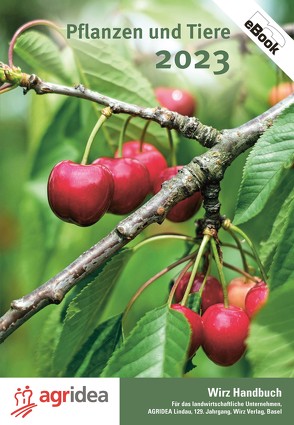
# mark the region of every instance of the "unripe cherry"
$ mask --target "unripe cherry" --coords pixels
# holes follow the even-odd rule
[[[232,279],[228,286],[227,291],[228,289],[228,300],[230,305],[233,305],[240,308],[245,309],[245,299],[248,292],[251,288],[255,286],[256,282],[253,280],[246,279],[244,276],[239,276],[233,279]]]
[[[294,93],[294,83],[292,82],[283,82],[273,87],[269,93],[268,102],[270,106],[273,106],[291,94]]]

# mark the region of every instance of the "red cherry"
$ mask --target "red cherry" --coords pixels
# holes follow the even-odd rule
[[[206,354],[213,362],[222,366],[229,366],[237,362],[242,356],[246,348],[245,341],[249,331],[249,319],[246,313],[240,308],[233,306],[225,307],[224,304],[215,304],[208,308],[202,317],[203,322],[204,338],[202,346]]]
[[[167,215],[167,217],[170,221],[177,222],[182,222],[187,220],[191,218],[199,209],[201,205],[202,199],[200,192],[196,192],[190,197],[186,199],[181,201],[171,209]],[[159,175],[155,181],[153,187],[153,193],[155,194],[160,191],[162,183],[167,180],[175,176],[182,166],[174,166],[164,169]]]
[[[114,183],[114,194],[109,209],[113,214],[126,214],[131,212],[142,203],[149,191],[150,183],[149,174],[144,164],[135,159],[127,158],[116,158],[100,157],[92,163],[102,165],[110,171],[113,177]]]
[[[245,299],[248,292],[256,283],[255,281],[247,279],[242,276],[232,279],[228,286],[228,296],[229,304],[238,307],[245,309]]]
[[[159,87],[155,89],[155,94],[158,101],[162,106],[170,110],[186,116],[193,116],[196,110],[196,101],[192,95],[188,92],[184,90],[167,87]]]
[[[98,221],[107,210],[112,199],[114,188],[114,183],[111,173],[104,167],[96,165],[83,165],[75,163],[71,161],[62,161],[53,168],[49,177],[47,189],[49,205],[54,213],[62,220],[82,226],[88,226],[93,224]]]
[[[142,144],[142,148],[140,151],[141,145],[140,141],[134,140],[135,141],[130,141],[123,144],[122,153],[123,157],[135,158],[144,164],[149,172],[151,185],[149,190],[152,191],[152,186],[154,181],[157,177],[160,172],[167,167],[167,163],[163,155],[151,144],[145,142]],[[118,158],[120,156],[117,150],[114,157]]]
[[[270,91],[268,99],[269,106],[273,106],[288,96],[294,93],[294,83],[290,82],[283,82],[273,87]]]
[[[225,300],[224,299],[221,283],[213,276],[208,276],[204,289],[202,293],[201,304],[203,313],[210,306],[214,304],[221,303]],[[175,301],[180,302],[184,295],[191,273],[187,271],[184,275],[180,281],[175,292]],[[190,293],[198,292],[203,282],[205,275],[202,273],[197,273],[194,280]]]
[[[203,342],[203,331],[202,320],[201,316],[192,310],[186,307],[179,304],[172,304],[171,308],[181,313],[185,316],[188,321],[192,331],[189,348],[188,353],[188,358],[192,357]]]
[[[266,283],[262,281],[258,283],[248,291],[245,301],[245,310],[249,317],[250,318],[251,318],[256,315],[265,304],[267,301],[269,293],[269,289]]]

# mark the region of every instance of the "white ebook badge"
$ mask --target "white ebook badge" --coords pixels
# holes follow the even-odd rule
[[[279,67],[294,81],[294,64],[293,60],[294,50],[294,42],[288,34],[254,1],[248,0],[242,2],[238,2],[233,0],[213,0],[232,20],[236,24],[255,42],[257,46],[261,48],[276,64]]]

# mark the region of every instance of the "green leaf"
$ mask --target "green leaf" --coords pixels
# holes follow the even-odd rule
[[[278,246],[284,242],[284,238],[288,239],[290,236],[288,230],[285,234],[285,229],[288,223],[288,216],[291,214],[294,207],[294,189],[290,174],[292,170],[288,172],[287,178],[282,181],[273,197],[272,201],[270,203],[266,208],[271,219],[271,232],[267,240],[261,243],[260,256],[262,262],[266,270],[268,271],[273,261],[273,258]],[[276,217],[274,214],[276,208],[277,212]]]
[[[218,25],[219,21],[214,13],[199,3],[184,2],[181,5],[179,15],[179,4],[178,0],[162,0],[159,2],[156,0],[145,0],[143,3],[130,0],[122,0],[120,3],[120,7],[126,17],[127,22],[131,22],[134,26],[138,26],[138,22],[142,22],[148,29],[147,24],[159,27],[168,27],[172,29],[178,23],[180,17],[180,22],[191,22],[191,7],[197,6],[197,19],[201,22],[209,22],[211,26]],[[191,40],[187,31],[182,31],[181,40]],[[179,38],[176,43],[180,43]]]
[[[188,323],[183,315],[164,306],[153,310],[149,312],[140,320],[124,342],[122,346],[115,351],[108,364],[104,370],[101,376],[108,377],[181,377],[185,366],[190,335],[191,331]]]
[[[70,44],[73,49],[74,54],[80,74],[81,82],[87,87],[97,91],[105,95],[124,101],[146,107],[153,107],[158,104],[155,98],[154,92],[149,82],[140,72],[135,69],[133,64],[124,57],[116,50],[102,40],[92,43],[79,40],[70,40]],[[166,154],[169,150],[168,142],[165,130],[161,129],[159,125],[152,124],[149,128],[145,140],[162,148]],[[115,146],[117,146],[120,132],[126,118],[122,113],[118,115],[114,115],[106,122],[105,127],[111,131],[111,135],[115,142]],[[133,119],[126,133],[126,138],[139,138],[143,127],[146,121],[138,118],[139,119]]]
[[[62,80],[66,82],[70,81],[69,74],[65,71],[62,59],[63,53],[53,41],[47,36],[38,31],[31,30],[20,36],[17,40],[15,47],[15,52],[34,70],[40,69],[45,71],[49,74],[54,74]]]
[[[293,266],[294,252],[294,203],[293,190],[291,198],[289,202],[291,208],[288,212],[288,216],[283,219],[285,219],[284,224],[283,231],[276,229],[276,237],[279,241],[273,260],[269,275],[270,279],[271,288],[275,288],[279,286],[291,281],[293,284],[294,278],[294,270]]]
[[[234,127],[244,123],[268,109],[268,94],[270,90],[276,83],[275,69],[269,67],[268,59],[263,55],[256,54],[258,48],[252,44],[247,46],[252,54],[240,54],[240,45],[236,43],[236,51],[229,56],[235,55],[234,62],[235,60],[234,71],[237,71],[237,75],[239,80],[239,87],[235,89],[238,94],[238,103],[235,104],[235,110],[232,111],[231,126]],[[245,74],[247,78],[243,78]]]
[[[78,67],[85,84],[90,88],[94,90],[98,90],[108,96],[115,97],[120,94],[119,99],[139,104],[143,106],[154,106],[155,102],[155,96],[149,82],[135,69],[133,65],[124,58],[107,43],[101,40],[97,43],[86,42],[79,40],[70,40],[70,46],[73,48],[74,54],[78,62]]]
[[[270,293],[269,301],[265,307],[251,323],[250,334],[248,340],[248,357],[252,365],[254,377],[266,377],[279,378],[294,377],[294,328],[293,299],[294,295],[293,280],[289,280],[287,284]]]
[[[75,376],[94,377],[98,377],[106,365],[110,357],[120,341],[122,334],[121,322],[122,320],[122,313],[100,324],[93,332],[81,348],[76,354],[66,370],[65,376]]]
[[[55,376],[55,372],[53,366],[53,358],[54,352],[60,336],[62,328],[61,317],[62,305],[57,306],[52,306],[53,310],[47,319],[44,325],[43,325],[41,334],[38,340],[36,362],[37,362],[38,374],[42,377]]]
[[[266,203],[278,185],[284,174],[292,165],[294,153],[294,105],[285,111],[275,122],[273,126],[263,134],[252,150],[247,160],[244,170],[243,178],[239,194],[236,213],[234,221],[237,224],[246,222],[262,211]]]
[[[87,140],[82,137],[84,123],[82,117],[82,110],[83,106],[76,100],[70,99],[66,99],[57,111],[41,140],[38,148],[35,154],[34,161],[31,172],[31,179],[38,181],[42,181],[46,183],[52,167],[61,160],[68,159],[74,161],[82,157],[82,150]],[[46,197],[46,187],[44,193]]]
[[[22,290],[26,292],[30,291],[40,284],[44,277],[45,269],[56,247],[56,240],[58,232],[60,232],[60,221],[56,220],[54,216],[46,203],[41,200],[27,187],[20,204],[22,236],[20,247],[18,254],[19,258],[18,262],[19,272],[22,277]]]
[[[106,304],[112,293],[112,291],[120,276],[124,267],[131,256],[132,250],[125,249],[116,255],[104,266],[85,278],[85,282],[89,282],[75,298],[71,302],[68,307],[61,335],[55,352],[54,361],[55,372],[60,375],[64,373],[67,367],[91,335],[93,331],[97,326]]]

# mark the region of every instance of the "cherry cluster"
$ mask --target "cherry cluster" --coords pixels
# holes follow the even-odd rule
[[[48,182],[48,199],[52,210],[62,220],[82,226],[88,226],[94,224],[107,212],[120,215],[130,213],[142,203],[148,194],[155,194],[159,192],[163,183],[169,180],[181,170],[181,165],[168,166],[166,159],[156,147],[142,140],[131,140],[120,144],[113,157],[101,157],[87,165],[84,161],[80,164],[68,160],[59,162],[51,172]],[[268,287],[264,280],[248,275],[247,267],[244,276],[234,278],[227,287],[220,277],[222,284],[214,277],[208,274],[194,272],[193,276],[187,271],[181,275],[170,295],[170,306],[185,316],[192,330],[188,352],[188,358],[193,357],[200,345],[211,361],[223,366],[228,366],[237,362],[244,354],[251,320],[266,302],[268,295]],[[184,115],[192,116],[195,112],[196,102],[190,93],[177,89],[158,87],[155,91],[156,97],[161,106]],[[180,202],[169,211],[167,218],[174,222],[181,222],[190,219],[199,209],[203,200],[199,191],[190,197]],[[196,308],[187,303],[188,291],[192,294],[199,293],[201,301]],[[200,253],[199,249],[195,263]],[[214,254],[215,260],[218,255]]]
[[[114,214],[126,214],[132,211],[142,203],[152,188],[152,181],[167,165],[165,158],[155,147],[145,142],[140,150],[140,141],[129,141],[124,146],[124,157],[103,157],[96,159],[93,163],[88,165],[78,164],[71,161],[63,161],[56,165],[51,172],[48,183],[48,201],[53,212],[62,220],[82,226],[88,226],[95,223],[108,211]]]
[[[62,161],[54,166],[49,177],[47,190],[49,204],[53,212],[62,220],[82,226],[88,226],[94,224],[107,212],[120,215],[130,213],[142,203],[148,194],[156,194],[161,188],[163,182],[173,177],[183,166],[176,166],[168,167],[166,160],[160,151],[150,143],[134,140],[123,144],[121,153],[118,149],[113,157],[101,157],[89,164],[79,164],[68,160]],[[193,114],[196,104],[192,96],[187,92],[181,90],[160,87],[154,91],[161,105],[174,111],[185,114]],[[189,198],[180,202],[169,212],[167,219],[176,222],[181,222],[189,219],[199,210],[202,200],[201,193],[197,192]]]
[[[174,295],[175,304],[171,304],[171,308],[178,311],[184,315],[190,324],[191,330],[191,335],[188,353],[188,358],[192,357],[200,346],[201,346],[208,357],[215,363],[222,366],[229,366],[237,362],[242,356],[246,349],[246,339],[249,332],[250,320],[254,317],[267,301],[269,289],[266,283],[256,278],[252,280],[241,277],[237,277],[230,282],[227,288],[229,303],[227,307],[224,304],[224,296],[222,286],[218,280],[212,276],[207,276],[201,297],[200,314],[180,303],[186,290],[191,273],[186,271],[178,283]],[[200,291],[206,275],[197,272],[190,291],[191,294]]]

